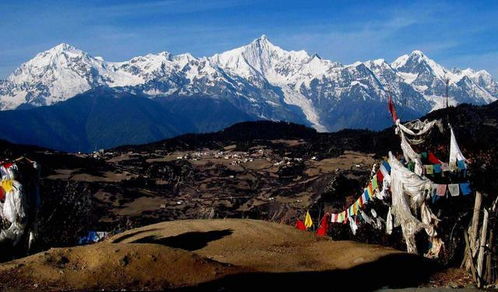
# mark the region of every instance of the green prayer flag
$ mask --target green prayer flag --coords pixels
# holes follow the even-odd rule
[[[374,176],[371,182],[372,182],[372,186],[374,190],[377,189],[378,189],[378,185],[377,178],[378,177]]]

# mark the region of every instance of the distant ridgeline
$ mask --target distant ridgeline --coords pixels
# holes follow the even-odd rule
[[[229,103],[211,99],[150,99],[140,95],[136,95],[107,88],[99,88],[79,95],[73,98],[55,105],[12,111],[0,111],[0,122],[3,126],[0,130],[0,138],[14,143],[40,146],[56,150],[71,152],[90,152],[102,149],[107,149],[123,145],[135,145],[153,142],[188,133],[199,133],[217,131],[241,122],[262,120],[255,115],[246,114]],[[281,135],[282,128],[268,127],[257,130],[261,140],[273,136],[277,137]],[[302,126],[294,135],[303,138],[315,137],[334,134],[317,133],[314,129],[303,130]],[[251,131],[251,125],[244,130],[248,132],[235,132],[231,134],[247,138]],[[476,111],[486,111],[484,106],[482,110],[477,107],[472,107]],[[352,131],[351,136],[365,132]],[[385,103],[379,111],[386,112]],[[349,131],[341,131],[339,135],[346,135]],[[290,131],[295,131],[299,128],[293,127]],[[183,110],[177,109],[180,103]],[[267,132],[266,137],[260,135]],[[202,113],[197,109],[202,107]]]

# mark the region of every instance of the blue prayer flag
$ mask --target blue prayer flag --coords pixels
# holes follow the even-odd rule
[[[389,174],[391,172],[391,168],[388,162],[384,161],[382,163],[384,167],[385,167]]]
[[[368,193],[368,190],[366,189],[364,189],[364,196],[366,200],[365,202],[366,202],[370,201],[370,197]]]
[[[461,183],[460,185],[461,193],[464,195],[468,195],[472,193],[470,192],[472,192],[470,187],[470,183]]]

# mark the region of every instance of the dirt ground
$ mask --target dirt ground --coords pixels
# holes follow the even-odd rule
[[[334,241],[328,238],[315,237],[312,233],[298,230],[290,226],[256,220],[232,219],[211,220],[185,220],[159,223],[127,231],[109,238],[103,242],[91,245],[68,248],[54,248],[47,251],[0,265],[0,285],[1,289],[82,290],[104,289],[109,290],[146,290],[171,289],[233,291],[260,289],[272,284],[287,289],[301,287],[350,287],[356,290],[369,290],[381,288],[411,287],[427,282],[429,276],[437,270],[434,264],[423,259],[390,248],[349,241]]]

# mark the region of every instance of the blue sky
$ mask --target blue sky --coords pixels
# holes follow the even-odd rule
[[[168,51],[175,54],[189,52],[196,56],[206,56],[243,45],[263,34],[267,35],[273,43],[285,49],[304,49],[311,53],[318,53],[321,57],[344,63],[380,58],[392,61],[398,56],[418,49],[445,66],[480,69],[486,69],[498,79],[498,1],[370,1],[254,0],[190,0],[113,1],[95,0],[53,1],[1,0],[0,5],[0,78],[6,77],[12,70],[38,53],[62,42],[67,42],[95,56],[101,56],[110,61],[123,61],[135,56],[153,52]]]

